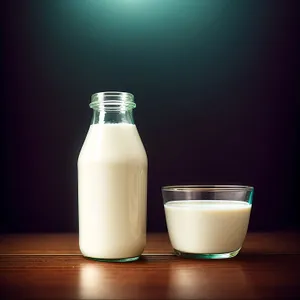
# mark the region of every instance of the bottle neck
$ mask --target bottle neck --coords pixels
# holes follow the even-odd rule
[[[136,106],[134,102],[134,97],[132,94],[125,92],[100,92],[92,95],[90,106],[93,110],[92,124],[116,124],[120,123],[129,124],[134,124],[133,116],[132,111]]]
[[[129,124],[134,124],[133,113],[132,115],[132,110],[120,111],[107,111],[101,110],[99,111],[94,109],[91,124],[116,124],[120,123]]]

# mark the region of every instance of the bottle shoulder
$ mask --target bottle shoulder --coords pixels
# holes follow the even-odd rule
[[[94,124],[96,125],[91,125],[79,155],[78,161],[120,161],[118,162],[127,161],[139,161],[144,164],[147,163],[147,155],[141,139],[135,125],[131,124]]]

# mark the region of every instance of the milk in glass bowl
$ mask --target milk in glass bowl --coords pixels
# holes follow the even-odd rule
[[[252,205],[253,191],[253,187],[247,186],[225,185],[206,186],[198,185],[183,185],[179,186],[166,186],[162,188],[166,221],[170,240],[176,254],[188,258],[198,258],[217,259],[234,257],[238,254],[243,244],[247,233]]]

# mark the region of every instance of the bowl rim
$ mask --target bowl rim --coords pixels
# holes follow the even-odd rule
[[[253,186],[243,185],[165,185],[167,186],[162,186],[162,191],[183,192],[198,192],[196,191],[203,192],[217,192],[219,191],[226,192],[232,191],[230,192],[237,191],[247,191],[251,192],[255,191]]]

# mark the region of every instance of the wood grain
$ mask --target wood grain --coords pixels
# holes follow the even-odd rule
[[[236,258],[224,260],[191,260],[179,258],[172,254],[167,234],[149,234],[146,251],[140,260],[132,263],[102,263],[86,259],[79,255],[77,243],[77,235],[70,234],[60,235],[45,235],[3,236],[0,245],[0,299],[143,299],[273,299],[295,299],[300,298],[300,270],[299,233],[263,233],[249,234],[243,251]]]
[[[78,244],[78,234],[68,233],[70,234],[36,234],[14,235],[8,235],[0,236],[0,255],[15,254],[44,254],[53,255],[57,254],[62,255],[81,255]],[[244,244],[242,250],[243,253],[276,254],[281,254],[285,253],[296,254],[300,254],[300,232],[283,232],[253,233],[248,233]],[[144,252],[146,254],[172,254],[172,249],[167,233],[152,233],[147,235],[147,245]]]

